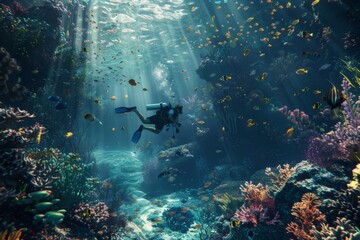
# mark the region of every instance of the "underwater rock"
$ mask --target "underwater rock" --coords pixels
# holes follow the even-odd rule
[[[337,192],[341,190],[346,189],[349,178],[339,170],[338,172],[331,172],[324,168],[315,165],[307,161],[302,161],[296,165],[294,173],[290,176],[285,184],[275,196],[275,203],[280,215],[281,219],[285,223],[289,223],[293,218],[291,215],[291,209],[294,203],[300,200],[303,194],[311,192],[318,196],[322,202],[320,209],[323,213],[329,213],[330,205],[333,204]]]
[[[224,194],[226,193],[234,197],[242,198],[241,194],[239,190],[239,186],[243,184],[244,184],[245,181],[224,181],[221,185],[217,186],[214,190],[217,194]]]
[[[265,174],[265,169],[261,169],[257,171],[250,177],[250,181],[254,182],[255,183],[262,183],[264,185],[269,185],[270,187],[271,183],[271,180],[269,176]]]

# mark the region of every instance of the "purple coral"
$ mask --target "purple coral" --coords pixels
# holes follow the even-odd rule
[[[334,127],[335,130],[321,135],[312,139],[307,150],[306,157],[312,162],[324,167],[331,167],[335,160],[344,159],[349,159],[352,149],[356,148],[355,151],[360,146],[360,114],[359,112],[360,100],[355,101],[356,96],[350,92],[350,84],[344,79],[342,84],[343,92],[347,97],[346,101],[342,104],[343,108],[342,112],[345,118],[345,122],[338,122]]]

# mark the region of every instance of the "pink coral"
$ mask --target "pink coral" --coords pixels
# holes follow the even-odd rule
[[[289,110],[287,106],[284,106],[278,109],[278,111],[284,115],[300,130],[302,130],[308,127],[310,123],[310,121],[309,117],[305,112],[298,110],[300,109],[294,109],[293,111]]]

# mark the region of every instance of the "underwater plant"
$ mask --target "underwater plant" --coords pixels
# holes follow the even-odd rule
[[[325,222],[325,216],[318,208],[321,204],[321,202],[315,194],[311,193],[305,193],[302,197],[301,202],[297,202],[292,206],[291,214],[296,217],[296,222],[289,223],[286,229],[288,233],[292,233],[294,235],[300,240],[311,240],[313,235],[312,236],[313,227]]]

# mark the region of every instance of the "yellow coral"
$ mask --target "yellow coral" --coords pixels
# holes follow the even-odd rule
[[[353,171],[353,179],[348,185],[349,188],[357,188],[359,184],[360,172],[360,164],[356,164],[358,165],[353,169],[352,173]]]

